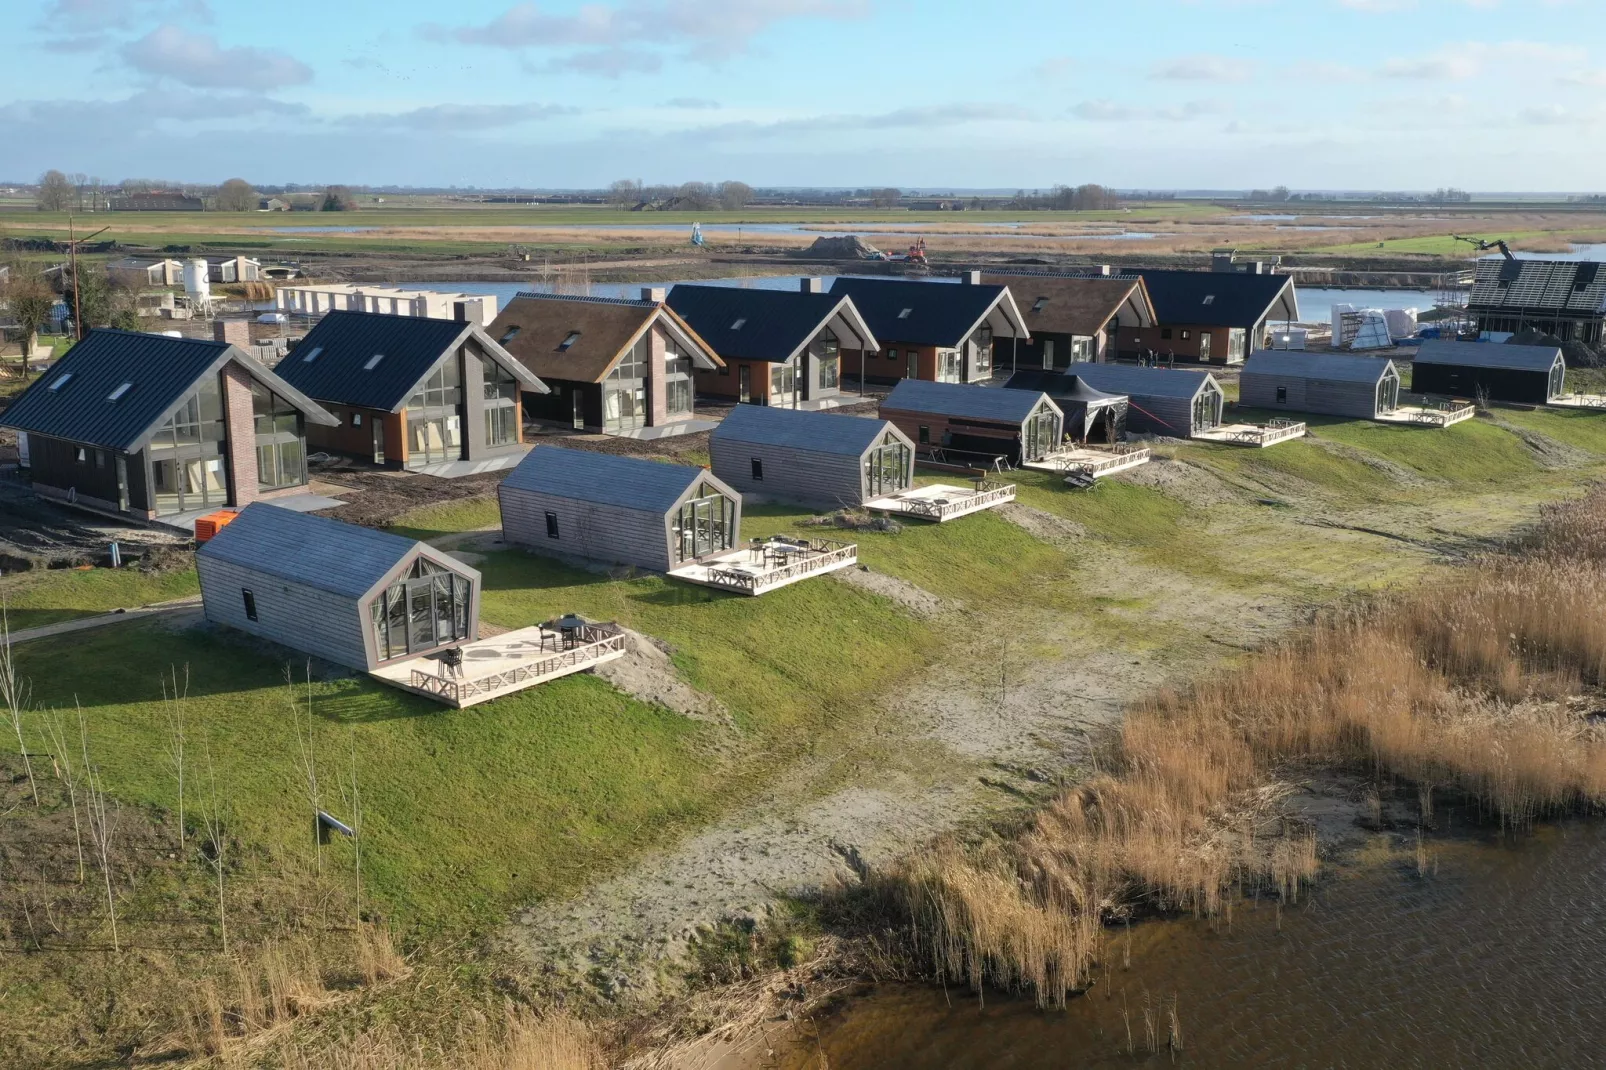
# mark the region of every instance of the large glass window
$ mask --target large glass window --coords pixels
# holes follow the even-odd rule
[[[409,402],[406,411],[408,443],[408,466],[415,468],[437,463],[461,459],[462,447],[461,413],[462,395],[461,366],[457,354],[447,359],[422,383]]]
[[[481,356],[485,416],[485,441],[488,446],[512,445],[518,441],[519,417],[517,402],[517,383],[513,375],[495,360]]]
[[[963,361],[961,352],[956,350],[939,350],[937,354],[938,360],[938,382],[961,382]]]
[[[1091,362],[1094,357],[1094,341],[1091,337],[1073,336],[1070,343],[1070,362],[1075,363]]]
[[[414,563],[407,576],[376,596],[369,608],[379,660],[389,660],[423,652],[471,638],[469,620],[472,597],[472,581],[421,558]]]
[[[252,392],[259,489],[266,490],[301,485],[306,482],[304,417],[293,405],[258,383],[253,383]]]
[[[991,327],[983,324],[978,330],[975,336],[975,351],[974,378],[986,378],[991,376],[993,361],[993,333]]]
[[[793,407],[797,399],[797,369],[795,363],[790,362],[771,365],[769,405],[780,407]]]
[[[825,330],[820,337],[818,349],[819,371],[819,386],[822,390],[838,388],[840,373],[840,352],[838,338],[829,330]]]
[[[883,440],[883,444],[871,451],[866,460],[867,491],[872,498],[903,491],[908,485],[910,449],[894,436],[887,434]]]
[[[666,351],[666,412],[671,418],[692,416],[693,411],[693,397],[692,362],[689,356],[682,355],[670,344]]]
[[[228,503],[228,486],[222,446],[226,435],[223,411],[221,380],[216,376],[209,376],[179,407],[172,417],[154,434],[148,448],[155,508],[158,514],[167,515],[190,510],[223,506]]]
[[[644,335],[609,374],[603,385],[604,430],[614,432],[634,430],[646,426],[649,412],[648,405],[649,339]]]
[[[736,510],[735,503],[720,493],[712,485],[704,484],[697,489],[698,497],[685,503],[676,513],[673,528],[675,539],[677,561],[687,561],[731,549],[734,543]]]

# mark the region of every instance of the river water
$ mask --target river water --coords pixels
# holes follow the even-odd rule
[[[1035,1070],[1124,1067],[1140,1062],[1206,1068],[1275,1067],[1593,1067],[1606,1065],[1606,1008],[1601,999],[1602,970],[1606,965],[1606,824],[1580,822],[1546,827],[1521,837],[1428,843],[1424,875],[1414,846],[1390,849],[1381,837],[1341,872],[1326,874],[1305,902],[1279,909],[1272,901],[1240,904],[1230,925],[1191,920],[1149,922],[1112,937],[1094,987],[1062,1011],[1040,1011],[1029,1001],[919,987],[883,988],[819,1023],[819,1037],[748,1066],[798,1070],[819,1065],[822,1053],[833,1070],[984,1068]],[[1180,1023],[1182,1050],[1165,1049],[1172,1006]],[[1160,1051],[1149,1054],[1144,1021],[1145,1006],[1155,1018]]]

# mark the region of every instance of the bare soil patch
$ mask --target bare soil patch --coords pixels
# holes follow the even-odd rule
[[[960,604],[940,597],[900,578],[871,570],[868,566],[861,565],[833,574],[838,580],[889,599],[921,618],[930,618],[962,608]]]
[[[672,661],[673,648],[663,641],[626,629],[626,653],[624,657],[596,668],[594,674],[641,701],[664,707],[696,720],[730,724],[730,712],[719,700],[692,687],[682,680]]]

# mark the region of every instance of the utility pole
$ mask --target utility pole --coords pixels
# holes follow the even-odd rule
[[[75,239],[75,226],[73,216],[69,212],[69,246],[70,270],[72,277],[74,304],[73,313],[75,341],[82,341],[83,327],[81,314],[80,281],[77,271],[77,247],[80,241],[86,241],[110,228],[104,227],[82,239]]]

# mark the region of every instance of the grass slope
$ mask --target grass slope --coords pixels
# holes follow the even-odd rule
[[[198,579],[193,569],[150,573],[129,569],[95,569],[86,571],[60,570],[28,572],[0,578],[0,600],[4,603],[11,629],[21,630],[108,612],[121,608],[130,608],[192,596],[199,593]]]

